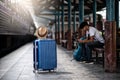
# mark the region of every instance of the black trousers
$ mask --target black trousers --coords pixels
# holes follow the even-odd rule
[[[91,61],[92,56],[92,52],[93,48],[102,48],[104,45],[104,43],[100,43],[99,41],[95,41],[93,42],[89,42],[82,45],[83,54],[82,55],[84,60],[89,61]]]

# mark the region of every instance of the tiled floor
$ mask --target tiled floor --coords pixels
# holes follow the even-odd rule
[[[75,60],[71,61],[72,59],[72,51],[68,51],[63,48],[59,46],[57,46],[57,70],[56,68],[55,72],[42,72],[38,74],[37,73],[33,73],[33,47],[32,43],[29,43],[12,52],[8,55],[0,59],[0,80],[120,80],[120,73],[108,73],[104,72],[102,65],[91,64],[76,62]]]

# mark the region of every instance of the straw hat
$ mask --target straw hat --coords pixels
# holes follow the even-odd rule
[[[38,28],[36,33],[38,38],[45,37],[46,37],[46,36],[48,32],[46,27],[45,26],[41,26]]]

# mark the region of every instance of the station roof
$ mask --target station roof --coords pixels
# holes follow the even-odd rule
[[[43,24],[49,23],[49,21],[54,21],[55,19],[54,20],[55,12],[58,11],[62,11],[62,8],[58,8],[58,6],[60,6],[64,5],[64,14],[67,15],[68,15],[68,0],[32,0],[33,8],[35,12],[35,14],[37,17],[37,19],[43,21],[41,22],[42,24],[44,20],[45,21],[47,22]],[[95,0],[84,0],[84,13],[85,15],[89,14],[93,12],[93,1]],[[72,12],[74,10],[76,11],[76,15],[80,14],[79,13],[79,0],[71,0],[71,8]],[[106,6],[106,0],[96,0],[97,5],[97,9],[95,10],[100,11]]]
[[[64,0],[64,2],[61,1],[63,0],[32,0],[34,8],[36,14],[38,15],[45,11],[51,12],[55,13],[53,12],[58,11],[62,9],[58,9],[58,6],[60,6],[64,5],[64,11],[68,11],[68,6],[67,8],[68,4],[68,0]],[[85,14],[89,14],[92,13],[93,9],[93,0],[84,0],[84,8],[85,12],[84,10]],[[97,4],[97,11],[103,10],[101,9],[103,8],[107,5],[104,4],[106,4],[106,0],[96,0]],[[71,7],[73,11],[75,9],[77,12],[79,9],[79,0],[71,0]]]

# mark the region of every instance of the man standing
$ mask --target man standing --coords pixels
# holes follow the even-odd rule
[[[88,62],[91,62],[92,53],[92,49],[95,47],[99,48],[104,46],[104,40],[101,33],[100,34],[100,30],[99,32],[96,28],[89,26],[87,22],[82,22],[80,25],[79,29],[80,29],[85,32],[85,36],[86,38],[84,40],[78,39],[79,44],[80,43],[84,43],[83,49],[84,51],[83,55],[84,53],[85,56],[84,57],[86,61],[86,62],[90,63]]]

